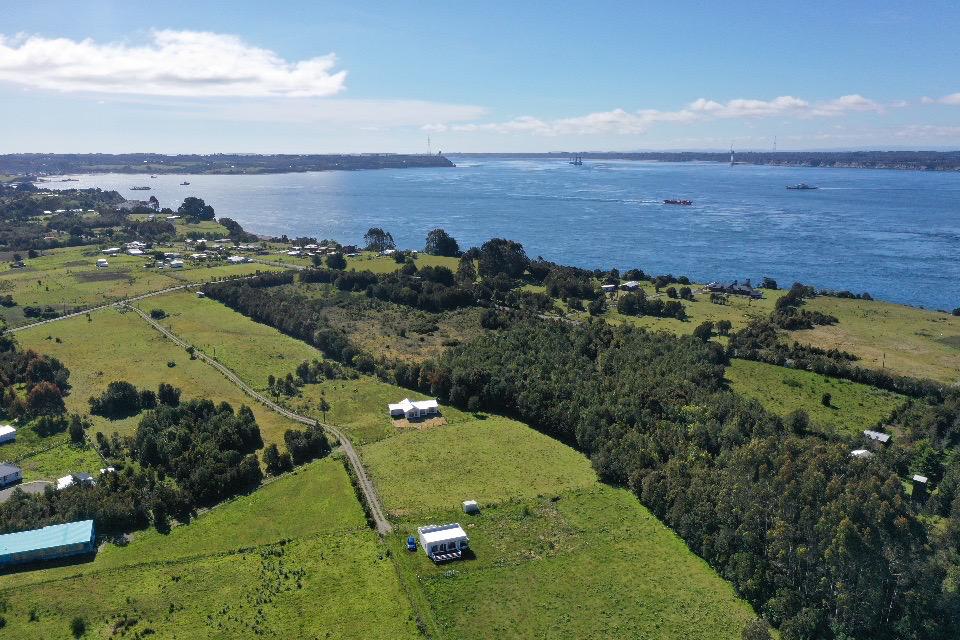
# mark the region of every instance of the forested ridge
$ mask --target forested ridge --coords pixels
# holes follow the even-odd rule
[[[789,640],[807,638],[956,638],[958,597],[947,575],[956,575],[956,541],[929,538],[894,469],[880,458],[864,461],[849,457],[849,446],[805,432],[801,420],[781,420],[724,388],[721,348],[694,340],[597,323],[582,326],[526,321],[452,349],[444,357],[416,372],[405,370],[406,382],[418,381],[424,390],[451,402],[514,415],[546,433],[570,442],[587,454],[604,480],[629,487],[644,503],[737,588]],[[950,530],[960,525],[960,508],[953,511]]]

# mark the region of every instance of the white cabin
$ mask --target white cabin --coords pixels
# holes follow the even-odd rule
[[[443,525],[430,525],[418,528],[420,544],[427,556],[435,562],[457,559],[461,558],[464,551],[469,550],[469,538],[459,523],[452,523]]]
[[[120,253],[121,249],[118,247],[113,247],[102,250],[101,253],[107,255],[117,255]]]
[[[4,424],[0,426],[0,444],[2,444],[15,441],[16,437],[16,429],[10,425]]]
[[[241,264],[245,263],[250,262],[250,259],[244,256],[229,256],[226,261],[231,264]]]
[[[103,258],[97,260],[96,265],[99,268],[105,268],[109,266],[109,264],[107,260]]]
[[[405,398],[401,402],[388,404],[389,413],[392,418],[400,418],[415,419],[438,415],[439,413],[439,407],[438,403],[435,399],[419,401],[415,401]]]
[[[175,259],[170,261],[169,266],[174,269],[178,269],[183,268],[184,264],[183,260],[181,259]]]

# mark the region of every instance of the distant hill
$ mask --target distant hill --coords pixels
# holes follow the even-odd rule
[[[166,155],[147,153],[113,154],[61,154],[29,153],[0,155],[0,174],[17,175],[54,175],[74,173],[97,173],[252,174],[338,170],[357,170],[399,168],[454,167],[453,163],[441,155],[363,154],[295,155],[291,154],[269,155],[243,154],[181,155]]]
[[[848,168],[866,168],[934,171],[960,171],[960,151],[861,151],[839,152],[745,152],[735,153],[736,164],[798,166]],[[710,162],[730,162],[730,152],[554,152],[550,153],[467,153],[454,155],[469,157],[538,158],[550,158],[565,159],[576,154],[586,160],[624,160],[678,162],[703,161]]]

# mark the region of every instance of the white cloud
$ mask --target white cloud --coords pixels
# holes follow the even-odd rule
[[[960,139],[960,126],[948,126],[924,124],[914,124],[905,126],[894,132],[894,136],[901,138],[906,138],[912,140],[927,140],[943,142],[947,139],[955,140]]]
[[[506,134],[522,133],[546,136],[603,134],[610,133],[625,135],[645,133],[655,123],[685,123],[715,119],[753,119],[778,116],[803,118],[840,116],[852,112],[882,112],[885,106],[906,106],[898,102],[884,105],[858,94],[850,94],[832,100],[813,103],[790,95],[777,97],[771,100],[737,99],[722,102],[701,98],[676,111],[645,109],[630,112],[622,109],[590,113],[582,116],[545,120],[531,116],[523,116],[502,122],[461,124],[457,125],[431,124],[423,127],[426,131],[489,132]]]
[[[956,106],[960,106],[960,91],[943,97],[939,101],[940,103],[948,105]]]
[[[318,97],[336,94],[344,88],[346,71],[333,71],[336,60],[333,54],[288,63],[273,51],[250,45],[234,35],[192,31],[159,30],[150,32],[147,42],[135,45],[19,35],[11,38],[0,35],[0,81],[7,81],[34,88],[60,91],[192,97]]]

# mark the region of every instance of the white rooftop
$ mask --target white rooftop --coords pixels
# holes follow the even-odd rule
[[[858,449],[851,451],[850,456],[857,458],[869,458],[873,456],[873,454],[871,451],[864,449]]]
[[[17,430],[13,426],[9,425],[0,425],[0,438],[15,434]]]
[[[388,404],[389,411],[401,410],[405,412],[415,408],[421,410],[435,409],[439,407],[438,403],[435,399],[418,401],[412,401],[406,398],[399,403],[395,403]]]
[[[422,544],[427,545],[455,540],[463,540],[469,538],[459,523],[452,523],[443,525],[430,525],[418,528],[418,532],[421,537]]]
[[[926,476],[922,476],[922,475],[917,474],[912,476],[912,480],[916,482],[923,483],[925,483],[924,484],[928,482],[928,478]]]

